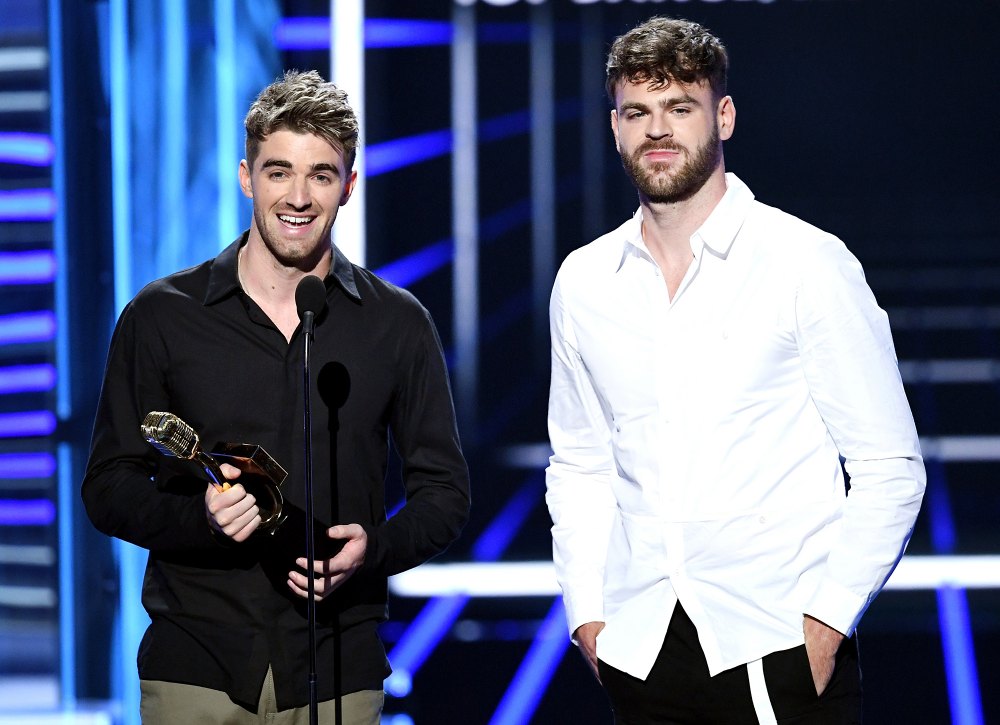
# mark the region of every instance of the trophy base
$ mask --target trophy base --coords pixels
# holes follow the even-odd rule
[[[209,455],[218,462],[229,464],[242,471],[238,481],[255,498],[260,511],[261,521],[258,531],[274,533],[288,516],[282,512],[283,498],[280,488],[288,474],[260,445],[240,443],[218,443]]]

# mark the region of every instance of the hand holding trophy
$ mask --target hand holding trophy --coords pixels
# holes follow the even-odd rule
[[[242,471],[238,481],[256,500],[260,512],[261,523],[257,530],[273,533],[287,517],[282,511],[283,499],[280,488],[288,473],[259,445],[240,443],[218,443],[209,455],[202,449],[199,438],[194,429],[174,414],[166,412],[152,411],[146,415],[140,427],[142,434],[148,442],[165,455],[194,461],[200,465],[213,485],[221,492],[227,489],[230,485],[219,467],[219,463],[227,463]]]

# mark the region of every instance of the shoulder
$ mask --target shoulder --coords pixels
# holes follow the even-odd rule
[[[585,288],[595,285],[600,285],[616,272],[621,264],[627,237],[634,231],[638,221],[634,218],[630,218],[617,228],[574,250],[564,259],[557,274],[556,283],[558,288],[567,289]]]
[[[129,304],[125,310],[133,315],[146,316],[156,316],[166,314],[175,314],[178,310],[193,305],[202,306],[206,292],[211,268],[215,260],[209,260],[200,264],[171,274],[153,281],[142,287]]]
[[[847,248],[843,241],[833,234],[789,213],[754,200],[751,206],[745,225],[741,232],[758,252],[766,256],[773,257],[777,266],[788,267],[803,272],[831,265],[849,264],[856,265],[857,261]]]
[[[360,299],[362,308],[367,308],[381,316],[388,316],[391,320],[407,322],[419,318],[430,318],[428,311],[413,293],[380,277],[369,269],[352,264],[355,282]]]

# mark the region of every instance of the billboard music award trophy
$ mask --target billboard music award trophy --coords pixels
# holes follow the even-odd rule
[[[165,455],[193,461],[199,464],[218,491],[228,490],[230,484],[219,467],[221,463],[227,463],[240,470],[241,474],[237,480],[255,499],[262,519],[258,531],[274,533],[287,517],[282,511],[283,497],[280,488],[288,473],[259,445],[240,443],[218,443],[209,455],[201,448],[199,438],[194,429],[174,414],[154,411],[147,414],[140,427],[141,433],[148,442]]]

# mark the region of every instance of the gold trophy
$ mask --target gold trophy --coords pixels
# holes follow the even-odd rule
[[[147,414],[140,427],[142,434],[148,442],[165,455],[194,461],[200,465],[218,491],[228,490],[230,484],[219,467],[221,463],[227,463],[242,471],[238,481],[255,499],[259,509],[261,523],[258,530],[273,533],[288,516],[282,513],[283,497],[280,488],[288,473],[259,445],[240,443],[218,443],[209,455],[201,447],[199,438],[194,429],[174,414],[154,411]]]

